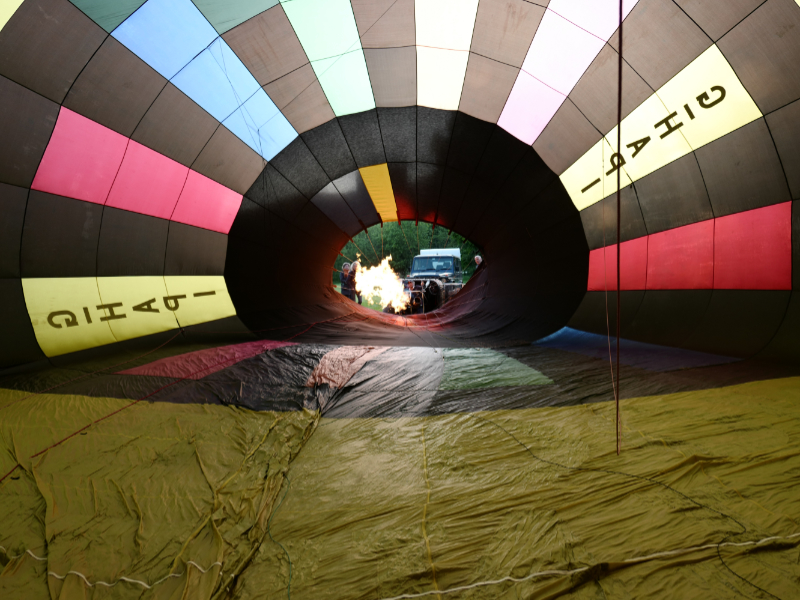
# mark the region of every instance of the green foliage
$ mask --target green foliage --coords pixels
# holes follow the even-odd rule
[[[412,261],[421,249],[436,248],[450,248],[461,247],[462,267],[465,274],[465,283],[475,270],[474,256],[481,253],[479,248],[461,236],[441,226],[434,229],[432,224],[421,222],[417,225],[412,221],[403,221],[375,225],[359,233],[342,248],[334,264],[335,269],[340,271],[343,263],[359,259],[364,267],[376,266],[385,256],[392,256],[390,265],[402,278],[409,273]],[[333,271],[333,283],[339,283],[339,272]]]

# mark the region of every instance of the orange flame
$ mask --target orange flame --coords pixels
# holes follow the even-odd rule
[[[378,266],[357,270],[355,277],[355,284],[356,290],[372,302],[378,302],[384,309],[390,302],[395,310],[401,310],[407,306],[409,299],[405,293],[402,281],[389,265],[391,255],[382,260]]]

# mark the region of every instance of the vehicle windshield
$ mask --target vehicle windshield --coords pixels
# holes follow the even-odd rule
[[[443,257],[431,256],[429,257],[414,257],[412,268],[412,273],[433,271],[438,272],[453,272],[453,257]]]

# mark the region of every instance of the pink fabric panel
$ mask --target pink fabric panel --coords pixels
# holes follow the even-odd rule
[[[522,66],[522,70],[567,96],[604,45],[604,41],[573,24],[547,9],[536,33]]]
[[[190,171],[186,182],[173,215],[172,220],[207,229],[227,234],[232,225],[242,200],[242,195],[194,171]]]
[[[138,367],[119,372],[119,374],[134,375],[145,375],[180,379],[184,378],[197,380],[264,352],[295,344],[291,342],[261,340],[254,342],[249,342],[197,351],[166,358]]]
[[[177,202],[190,169],[136,142],[130,140],[125,156],[106,203],[109,206],[165,219],[169,219]]]
[[[619,0],[551,0],[547,8],[604,40],[608,40],[618,27],[619,13]],[[638,0],[623,0],[623,19],[627,16]]]
[[[74,112],[62,107],[60,111],[56,126],[32,184],[33,189],[99,204],[104,204],[123,157],[128,142],[127,138]]]
[[[713,246],[714,228],[714,220],[709,220],[655,234],[649,235],[647,271],[647,289],[655,290],[672,289],[711,289],[713,284],[713,270],[714,250]]]
[[[648,236],[621,243],[620,261],[622,272],[620,284],[622,290],[641,290],[646,289],[647,277],[647,258]],[[588,291],[616,290],[616,244],[604,248],[597,249],[590,252],[589,274],[587,287]],[[606,278],[603,277],[603,253],[605,249]]]
[[[790,290],[792,285],[791,217],[792,202],[775,205],[718,218],[715,224],[714,289]]]
[[[498,121],[498,125],[517,138],[530,145],[535,141],[552,118],[564,101],[565,97],[537,80],[525,72],[520,71],[503,111]]]

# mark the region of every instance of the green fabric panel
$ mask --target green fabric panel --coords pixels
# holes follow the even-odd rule
[[[70,0],[73,4],[109,33],[113,31],[116,27],[124,21],[144,3],[144,0]]]
[[[335,115],[340,116],[361,112],[375,108],[375,104],[365,59],[362,50],[358,49],[343,55],[323,60],[312,62],[312,66]]]
[[[130,404],[127,400],[46,394],[24,399],[24,392],[1,390],[0,399],[0,477],[19,461],[20,466],[0,486],[0,567],[0,598],[5,590],[26,589],[25,598],[38,599],[57,598],[172,598],[209,598],[242,571],[263,542],[270,543],[266,526],[284,482],[286,470],[315,426],[318,416],[309,412],[261,413],[215,405],[189,405],[141,402],[95,424],[36,458],[30,457],[89,424]],[[90,582],[116,583],[111,593],[103,585],[89,588],[81,577],[68,572],[78,571]],[[154,586],[152,592],[136,582],[120,580],[122,576]]]
[[[450,390],[552,384],[553,381],[538,371],[529,367],[518,361],[493,350],[477,348],[443,350],[445,365],[444,374],[439,387],[440,390]]]
[[[193,0],[195,4],[217,31],[222,34],[262,12],[278,4],[279,0]]]
[[[760,595],[721,564],[715,544],[783,537],[757,546],[719,548],[728,567],[779,598],[796,598],[799,571],[797,522],[800,506],[796,485],[800,464],[799,377],[703,391],[622,401],[623,440],[621,457],[615,453],[614,402],[568,407],[453,414],[434,417],[382,419],[323,419],[290,470],[287,496],[272,520],[272,537],[287,549],[288,558],[278,546],[264,544],[231,598],[287,598],[290,559],[292,600],[363,598],[378,600],[422,593],[452,590],[440,598],[515,600],[521,598],[631,598],[732,599]],[[551,570],[568,573],[533,576]]]

